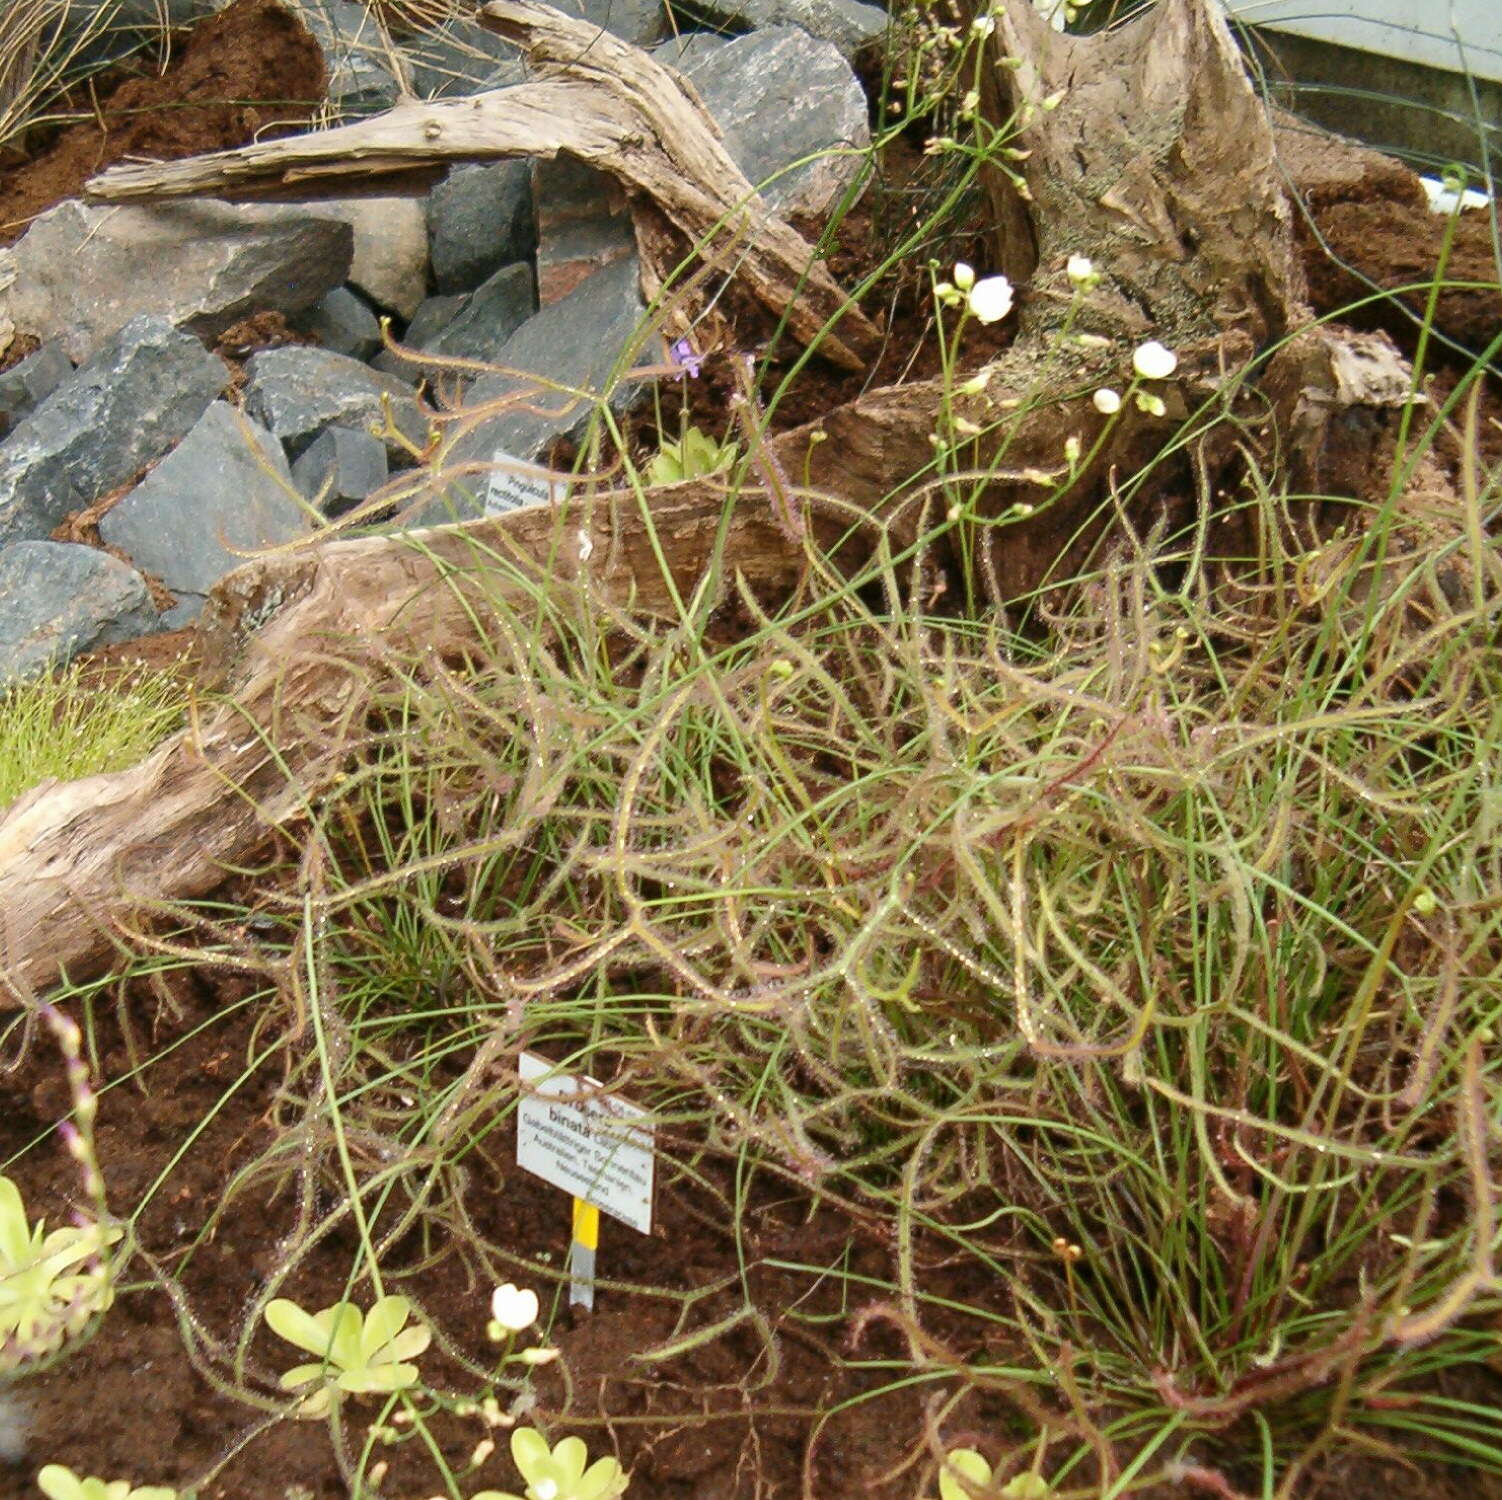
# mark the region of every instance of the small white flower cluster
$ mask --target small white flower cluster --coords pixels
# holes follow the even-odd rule
[[[1134,388],[1140,381],[1156,381],[1168,379],[1178,367],[1178,356],[1159,341],[1151,340],[1139,346],[1133,353],[1133,367],[1136,377]],[[1098,412],[1106,416],[1113,416],[1120,412],[1123,404],[1123,397],[1114,388],[1102,387],[1093,392],[1092,403]],[[1160,418],[1166,414],[1166,405],[1158,394],[1137,390],[1135,396],[1139,410]]]
[[[947,306],[963,305],[969,314],[985,325],[994,323],[1006,317],[1014,306],[1014,290],[1008,277],[999,275],[977,279],[973,268],[963,261],[954,266],[953,282],[939,282],[934,289],[938,299]]]

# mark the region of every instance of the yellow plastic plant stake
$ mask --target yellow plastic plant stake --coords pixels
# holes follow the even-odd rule
[[[575,1197],[572,1204],[572,1238],[570,1258],[570,1305],[592,1310],[594,1305],[594,1286],[599,1235],[599,1211],[597,1207]]]

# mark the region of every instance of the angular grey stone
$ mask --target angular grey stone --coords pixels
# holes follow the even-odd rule
[[[529,257],[536,245],[529,164],[523,160],[456,167],[428,194],[427,213],[432,269],[439,294],[473,291],[502,266]]]
[[[589,22],[638,47],[651,47],[665,36],[669,28],[667,8],[663,0],[557,0],[556,8],[568,16]]]
[[[146,634],[162,627],[144,578],[133,568],[97,548],[35,539],[0,548],[0,683],[63,666],[80,652]]]
[[[593,273],[633,252],[635,237],[626,197],[618,181],[609,174],[568,156],[532,163],[534,197],[538,227],[537,278],[539,301],[545,305],[561,299]]]
[[[0,313],[45,340],[59,339],[70,358],[82,362],[133,318],[148,313],[211,339],[250,313],[271,310],[294,315],[347,278],[354,239],[349,224],[301,205],[231,204],[209,200],[141,206],[89,205],[67,200],[39,218],[11,250],[0,250],[0,287],[13,272],[13,281],[0,296]]]
[[[384,40],[376,18],[361,5],[343,0],[292,0],[292,6],[321,48],[327,77],[326,99],[335,114],[346,120],[375,114],[390,108],[401,94],[400,85],[388,66]]]
[[[858,175],[863,163],[859,152],[870,146],[868,107],[864,91],[838,49],[827,41],[814,41],[797,26],[777,26],[740,37],[681,68],[721,128],[726,148],[753,186],[759,186],[791,164],[815,153],[847,148],[847,154],[825,154],[782,175],[763,189],[762,196],[778,214],[825,214]]]
[[[449,356],[495,363],[510,337],[536,312],[533,268],[528,262],[522,262],[501,268],[465,300],[463,309],[435,336],[415,347],[432,356]],[[407,343],[412,343],[410,327]]]
[[[300,491],[308,500],[318,505],[326,515],[335,516],[376,491],[388,478],[387,455],[381,441],[366,431],[336,425],[325,428],[292,467],[292,476]]]
[[[141,317],[131,322],[91,360],[61,385],[0,444],[0,544],[45,538],[69,512],[81,509],[134,478],[143,466],[162,456],[191,429],[228,381],[228,369],[193,337],[158,318]]]
[[[420,411],[413,388],[404,381],[328,350],[301,346],[282,346],[255,354],[246,364],[245,404],[247,412],[284,443],[291,454],[298,457],[323,427],[333,424],[364,427],[383,420],[383,398],[389,398],[392,418],[400,432],[419,447],[426,441],[427,421]],[[406,452],[395,437],[383,440],[394,458]]]
[[[319,210],[349,223],[353,236],[353,258],[346,279],[380,307],[409,318],[426,296],[428,277],[428,230],[423,200],[409,196],[322,200]]]
[[[419,98],[461,97],[523,81],[526,73],[517,47],[469,19],[455,17],[441,27],[409,40],[404,47],[409,65],[412,92]]]
[[[668,66],[683,71],[705,60],[730,42],[733,37],[707,32],[694,31],[671,37],[651,50],[654,59]]]
[[[524,323],[497,354],[496,362],[518,372],[533,372],[541,380],[601,394],[613,373],[634,363],[663,357],[656,337],[644,352],[633,347],[645,313],[638,286],[639,268],[634,256],[594,274],[565,299],[546,307]],[[593,401],[571,402],[567,396],[517,373],[483,375],[471,388],[468,401],[474,406],[520,396],[523,401],[476,426],[453,442],[442,463],[533,463],[555,438],[580,434],[597,408]],[[412,519],[422,524],[511,508],[502,474],[452,480],[441,498]],[[611,391],[610,404],[617,411],[626,409],[649,388],[642,382],[618,382]]]
[[[814,38],[832,43],[848,61],[880,38],[890,22],[885,8],[857,0],[668,0],[673,11],[685,31],[704,21],[717,27],[742,32],[766,30],[785,25],[797,26]]]
[[[296,328],[317,338],[321,346],[356,360],[368,360],[382,345],[380,322],[367,303],[357,294],[346,287],[336,287],[296,320]]]
[[[0,436],[29,413],[73,374],[73,366],[58,344],[48,342],[0,374]]]
[[[137,567],[159,579],[193,615],[217,579],[248,560],[248,554],[296,539],[310,530],[309,517],[297,498],[285,457],[274,438],[222,400],[210,406],[194,429],[134,490],[112,506],[98,522],[102,541],[123,551]],[[173,624],[182,622],[183,609],[172,612]]]
[[[463,310],[468,300],[467,295],[432,296],[424,301],[414,314],[399,342],[415,351],[425,349]],[[413,383],[423,375],[422,365],[385,348],[371,362],[377,369]]]

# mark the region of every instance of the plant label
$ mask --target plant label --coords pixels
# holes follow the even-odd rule
[[[525,1091],[517,1106],[517,1162],[523,1169],[644,1234],[651,1231],[654,1173],[653,1128],[645,1123],[647,1111],[606,1094],[594,1080],[558,1072],[545,1058],[520,1052],[517,1063]]]
[[[492,516],[520,508],[549,503],[563,498],[567,486],[551,478],[547,470],[521,461],[498,450],[491,459],[495,467],[490,470],[485,498],[485,515]]]

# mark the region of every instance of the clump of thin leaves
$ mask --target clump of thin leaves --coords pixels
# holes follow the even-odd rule
[[[860,587],[812,568],[805,592],[772,615],[747,593],[679,622],[646,623],[509,581],[481,656],[409,665],[382,703],[369,753],[319,821],[307,961],[341,1036],[338,1093],[391,1177],[411,1176],[389,1236],[429,1212],[478,1235],[446,1170],[506,1119],[496,1061],[531,1046],[627,1086],[694,1150],[770,1170],[888,1223],[897,1246],[895,1283],[850,1290],[907,1336],[891,1379],[1017,1392],[1037,1440],[1102,1482],[1160,1482],[1219,1440],[1271,1480],[1350,1437],[1502,1469],[1502,1431],[1486,1407],[1435,1395],[1435,1372],[1475,1358],[1494,1292],[1496,1067],[1491,1043],[1501,1007],[1498,566],[1464,515],[1382,513],[1366,533],[1219,568],[1192,552],[1126,550],[1029,631],[924,612],[922,575],[877,566]],[[925,1265],[972,1265],[986,1291],[959,1303],[926,1285]]]
[[[169,28],[165,10],[153,20],[134,12],[123,15],[119,2],[82,5],[67,0],[8,0],[0,9],[0,147],[24,146],[29,130],[62,118],[66,92],[132,49],[133,41],[164,43]],[[123,31],[129,34],[127,39],[109,34]]]
[[[81,686],[81,669],[76,663],[0,688],[0,809],[25,791],[49,779],[66,781],[127,767],[137,762],[181,723],[187,706],[182,679],[170,671],[143,671],[105,691],[85,691]]]

